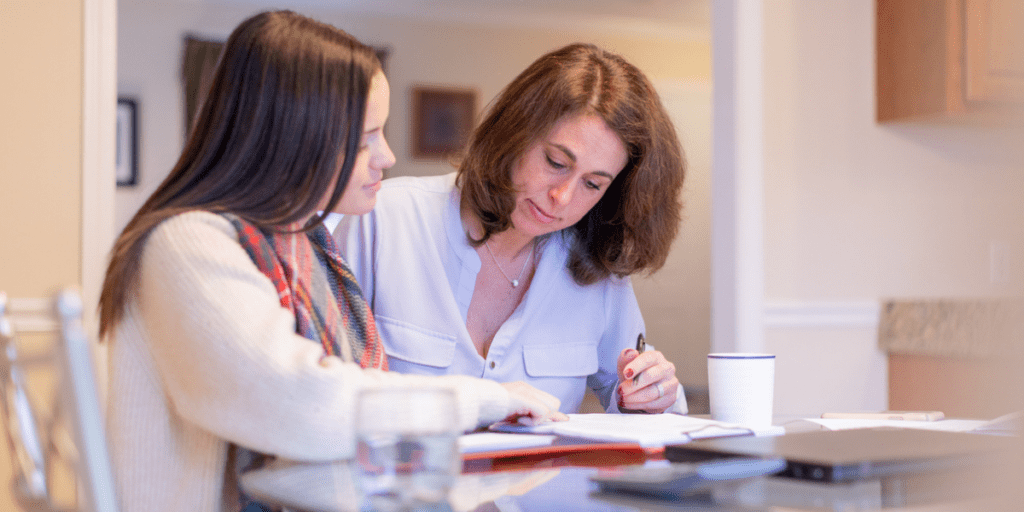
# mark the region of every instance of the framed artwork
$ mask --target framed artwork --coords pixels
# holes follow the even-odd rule
[[[138,182],[138,147],[137,124],[137,103],[133,98],[118,98],[117,110],[116,137],[116,185],[122,187],[135,186]]]
[[[225,43],[221,40],[211,40],[192,35],[186,35],[183,42],[182,71],[184,100],[183,105],[185,109],[184,116],[185,136],[187,137],[192,127],[199,106],[205,98],[206,91],[209,87],[215,68]]]
[[[475,115],[477,94],[475,90],[421,86],[417,86],[412,88],[412,157],[419,159],[443,159],[462,149],[466,143],[473,126]]]

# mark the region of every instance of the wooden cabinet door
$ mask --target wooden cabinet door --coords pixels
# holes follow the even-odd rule
[[[878,122],[912,120],[962,119],[965,115],[986,114],[1007,110],[1007,105],[1024,106],[1024,0],[876,0],[876,66],[877,118]]]
[[[1024,24],[1024,2],[1017,0],[967,0],[965,25],[966,65],[965,95],[968,101],[995,102],[1018,102],[1024,100]]]

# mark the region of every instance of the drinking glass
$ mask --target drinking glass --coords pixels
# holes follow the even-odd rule
[[[362,498],[362,509],[376,511],[449,511],[447,497],[461,468],[461,459],[457,445],[460,430],[455,396],[453,391],[446,389],[427,389],[387,388],[363,390],[358,397],[356,424],[357,446],[357,480]]]

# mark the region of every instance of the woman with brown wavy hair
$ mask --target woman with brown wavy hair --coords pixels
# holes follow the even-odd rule
[[[342,218],[335,232],[374,311],[392,370],[424,374],[467,374],[501,381],[524,380],[560,398],[563,412],[576,412],[589,386],[610,413],[621,409],[686,412],[686,404],[672,363],[653,350],[638,355],[636,348],[645,328],[628,275],[653,272],[664,264],[679,225],[685,164],[677,136],[654,88],[640,70],[617,55],[590,44],[573,44],[546,54],[529,66],[501,92],[474,133],[457,173],[439,177],[389,179],[384,182],[377,209],[364,216]]]
[[[460,376],[428,378],[388,372],[371,311],[317,211],[359,215],[373,208],[383,171],[395,162],[383,133],[391,93],[373,50],[337,28],[288,11],[260,13],[242,22],[230,35],[195,126],[175,167],[126,227],[114,247],[101,298],[101,331],[110,345],[108,415],[111,455],[123,510],[266,510],[243,495],[237,484],[239,472],[257,467],[274,457],[324,461],[354,458],[355,397],[360,390],[376,386],[453,389],[464,429],[522,415],[540,421],[557,414],[557,400],[522,383],[502,384]]]

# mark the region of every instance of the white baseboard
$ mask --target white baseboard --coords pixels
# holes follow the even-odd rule
[[[766,328],[877,328],[880,320],[881,310],[881,303],[870,301],[861,302],[784,302],[766,303],[764,310],[764,324]]]

